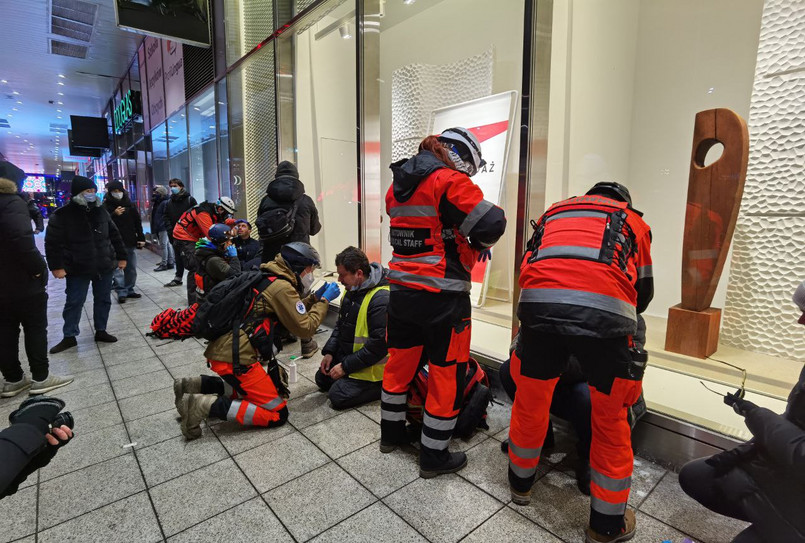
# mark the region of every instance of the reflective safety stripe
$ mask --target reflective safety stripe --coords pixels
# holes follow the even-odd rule
[[[514,444],[510,438],[509,443],[509,449],[513,454],[519,458],[526,459],[535,459],[540,457],[541,453],[541,448],[526,448],[520,447]]]
[[[495,205],[490,202],[482,199],[470,212],[459,227],[459,231],[464,237],[468,236],[470,232],[487,212],[491,210]]]
[[[642,266],[637,268],[637,275],[638,279],[646,278],[649,277],[653,277],[653,265],[648,265],[646,266]]]
[[[539,248],[537,256],[537,260],[545,258],[559,258],[563,257],[572,258],[584,258],[597,260],[600,255],[600,249],[596,248],[576,246],[550,246],[552,247]]]
[[[428,448],[436,450],[446,450],[449,444],[450,439],[442,440],[437,440],[423,434],[421,437],[421,445]]]
[[[443,257],[438,255],[426,255],[428,256],[410,257],[400,257],[396,256],[392,257],[390,262],[395,263],[416,263],[435,264],[439,264]]]
[[[436,208],[432,206],[417,206],[411,205],[409,206],[396,206],[389,210],[389,215],[392,218],[407,217],[437,217],[438,215]]]
[[[236,421],[237,414],[239,410],[240,406],[242,402],[238,400],[234,400],[231,404],[226,416],[227,421]]]
[[[527,478],[535,475],[537,469],[537,465],[532,468],[524,468],[514,464],[510,459],[509,463],[509,467],[514,474],[518,477],[523,478]]]
[[[557,213],[545,219],[545,224],[556,219],[575,218],[606,218],[609,214],[605,212],[597,211],[567,211],[563,212]]]
[[[243,419],[243,425],[253,425],[253,417],[257,410],[257,406],[253,404],[248,403]]]
[[[591,495],[591,508],[597,512],[606,515],[621,515],[625,514],[627,503],[610,503]]]
[[[524,303],[552,303],[584,306],[606,311],[626,317],[632,320],[636,320],[636,307],[627,302],[610,296],[601,294],[567,289],[552,289],[530,288],[521,290],[519,302]]]
[[[283,400],[284,401],[282,397],[277,397],[266,403],[261,405],[260,407],[269,410],[273,410],[277,407],[282,404]]]
[[[592,468],[591,471],[591,480],[600,487],[606,490],[614,492],[618,492],[632,488],[631,487],[631,477],[628,477],[619,479],[611,478],[603,474]]]
[[[391,394],[382,389],[381,394],[381,402],[395,405],[399,405],[406,404],[407,398],[407,394]]]
[[[381,419],[388,421],[406,421],[406,411],[396,412],[381,409]]]
[[[370,290],[364,297],[361,304],[357,318],[354,336],[353,347],[353,352],[357,352],[362,349],[364,345],[369,339],[368,309],[372,299],[376,293],[382,290],[388,291],[390,286],[378,286]],[[375,364],[352,373],[347,377],[360,380],[374,382],[382,381],[384,371],[386,358]]]
[[[448,420],[434,418],[427,413],[424,413],[423,420],[423,425],[427,427],[431,428],[435,430],[441,430],[445,431],[450,430],[452,431],[455,427],[457,422],[457,418],[453,418]]]
[[[448,291],[469,292],[471,289],[471,282],[458,279],[454,279],[439,277],[426,276],[403,272],[396,270],[390,270],[389,275],[389,280],[399,281],[405,283],[419,284],[436,288]]]

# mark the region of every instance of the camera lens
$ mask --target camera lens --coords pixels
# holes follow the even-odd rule
[[[69,411],[65,411],[58,414],[52,423],[52,427],[57,428],[63,425],[65,425],[72,429],[74,428],[74,420],[72,415]]]

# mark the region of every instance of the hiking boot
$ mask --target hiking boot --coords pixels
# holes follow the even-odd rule
[[[179,411],[182,418],[181,425],[181,429],[182,433],[187,440],[192,440],[201,437],[202,431],[199,424],[208,417],[213,403],[217,400],[217,395],[193,394],[186,394],[181,399]]]
[[[24,375],[18,382],[7,382],[3,385],[2,392],[0,392],[0,397],[7,398],[13,397],[31,388],[32,383],[31,379]]]
[[[119,304],[122,304],[126,302],[126,296],[119,296],[117,301],[118,301]]]
[[[172,280],[168,283],[162,286],[167,287],[172,287],[179,286],[183,284],[182,280],[174,278],[173,280]]]
[[[508,454],[509,446],[509,440],[507,439],[501,443],[500,448],[503,453]]]
[[[624,515],[624,519],[625,527],[621,533],[611,536],[603,535],[598,533],[589,526],[586,530],[586,543],[613,543],[625,541],[632,539],[636,532],[636,520],[634,511],[628,508]]]
[[[579,463],[575,468],[575,472],[578,489],[586,496],[590,496],[591,469],[589,463],[584,461],[579,461]]]
[[[112,343],[117,342],[117,337],[113,336],[104,330],[96,331],[94,338],[96,342]]]
[[[531,488],[526,492],[520,492],[510,487],[510,491],[512,502],[516,505],[522,506],[526,506],[530,504],[531,498]]]
[[[73,347],[77,346],[77,341],[75,337],[64,337],[60,342],[49,350],[49,354],[56,354],[66,350]]]
[[[319,347],[315,340],[311,339],[306,340],[302,339],[301,342],[301,354],[302,358],[306,359],[310,358],[318,351]]]
[[[193,377],[187,378],[175,379],[173,387],[174,391],[176,409],[181,413],[180,405],[183,395],[188,394],[195,394],[201,392],[201,377]]]
[[[46,379],[42,381],[33,380],[31,384],[30,395],[34,395],[43,394],[59,388],[68,385],[74,381],[74,377],[70,375],[66,376],[59,376],[49,373]]]
[[[465,452],[450,452],[448,458],[442,465],[425,468],[421,466],[420,469],[420,477],[425,478],[432,478],[442,474],[454,473],[464,468],[467,464],[467,458]]]
[[[142,294],[134,292],[127,294],[126,298],[137,299],[142,298]]]

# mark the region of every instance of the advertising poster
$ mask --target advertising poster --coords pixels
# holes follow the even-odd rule
[[[140,72],[141,84],[142,115],[145,133],[150,133],[151,129],[150,118],[148,104],[149,103],[148,96],[146,78],[147,80],[146,69],[146,61],[145,46],[142,44],[138,50],[138,64]]]
[[[162,52],[164,76],[166,110],[168,117],[182,106],[185,102],[183,51],[182,45],[174,40],[162,40]]]
[[[202,47],[209,47],[211,42],[210,37],[209,12],[208,0],[183,0],[179,1],[157,0],[114,0],[117,26],[121,28],[143,34],[168,39]]]
[[[150,37],[146,37],[144,41],[146,64],[146,83],[148,102],[148,108],[149,122],[152,127],[157,126],[164,121],[166,117],[164,85],[164,77],[162,57],[162,47],[159,39]]]
[[[28,175],[23,182],[21,192],[34,193],[42,193],[47,192],[47,186],[46,179],[44,175]]]
[[[475,135],[480,143],[486,166],[471,178],[483,191],[485,199],[496,205],[500,204],[512,129],[514,119],[517,91],[509,91],[434,110],[431,116],[430,134],[438,134],[450,127],[464,127]],[[489,261],[476,263],[472,272],[472,285],[471,298],[473,305],[477,307],[483,304],[488,286]]]

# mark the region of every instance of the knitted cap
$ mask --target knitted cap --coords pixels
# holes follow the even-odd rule
[[[123,183],[117,180],[115,180],[108,183],[107,182],[106,188],[107,192],[118,191],[123,191],[124,189]]]
[[[88,189],[95,189],[97,188],[94,182],[88,178],[83,176],[75,176],[72,181],[71,186],[71,195],[75,196]]]
[[[167,196],[168,192],[169,192],[167,187],[162,185],[156,185],[154,188],[154,192],[162,196]]]

